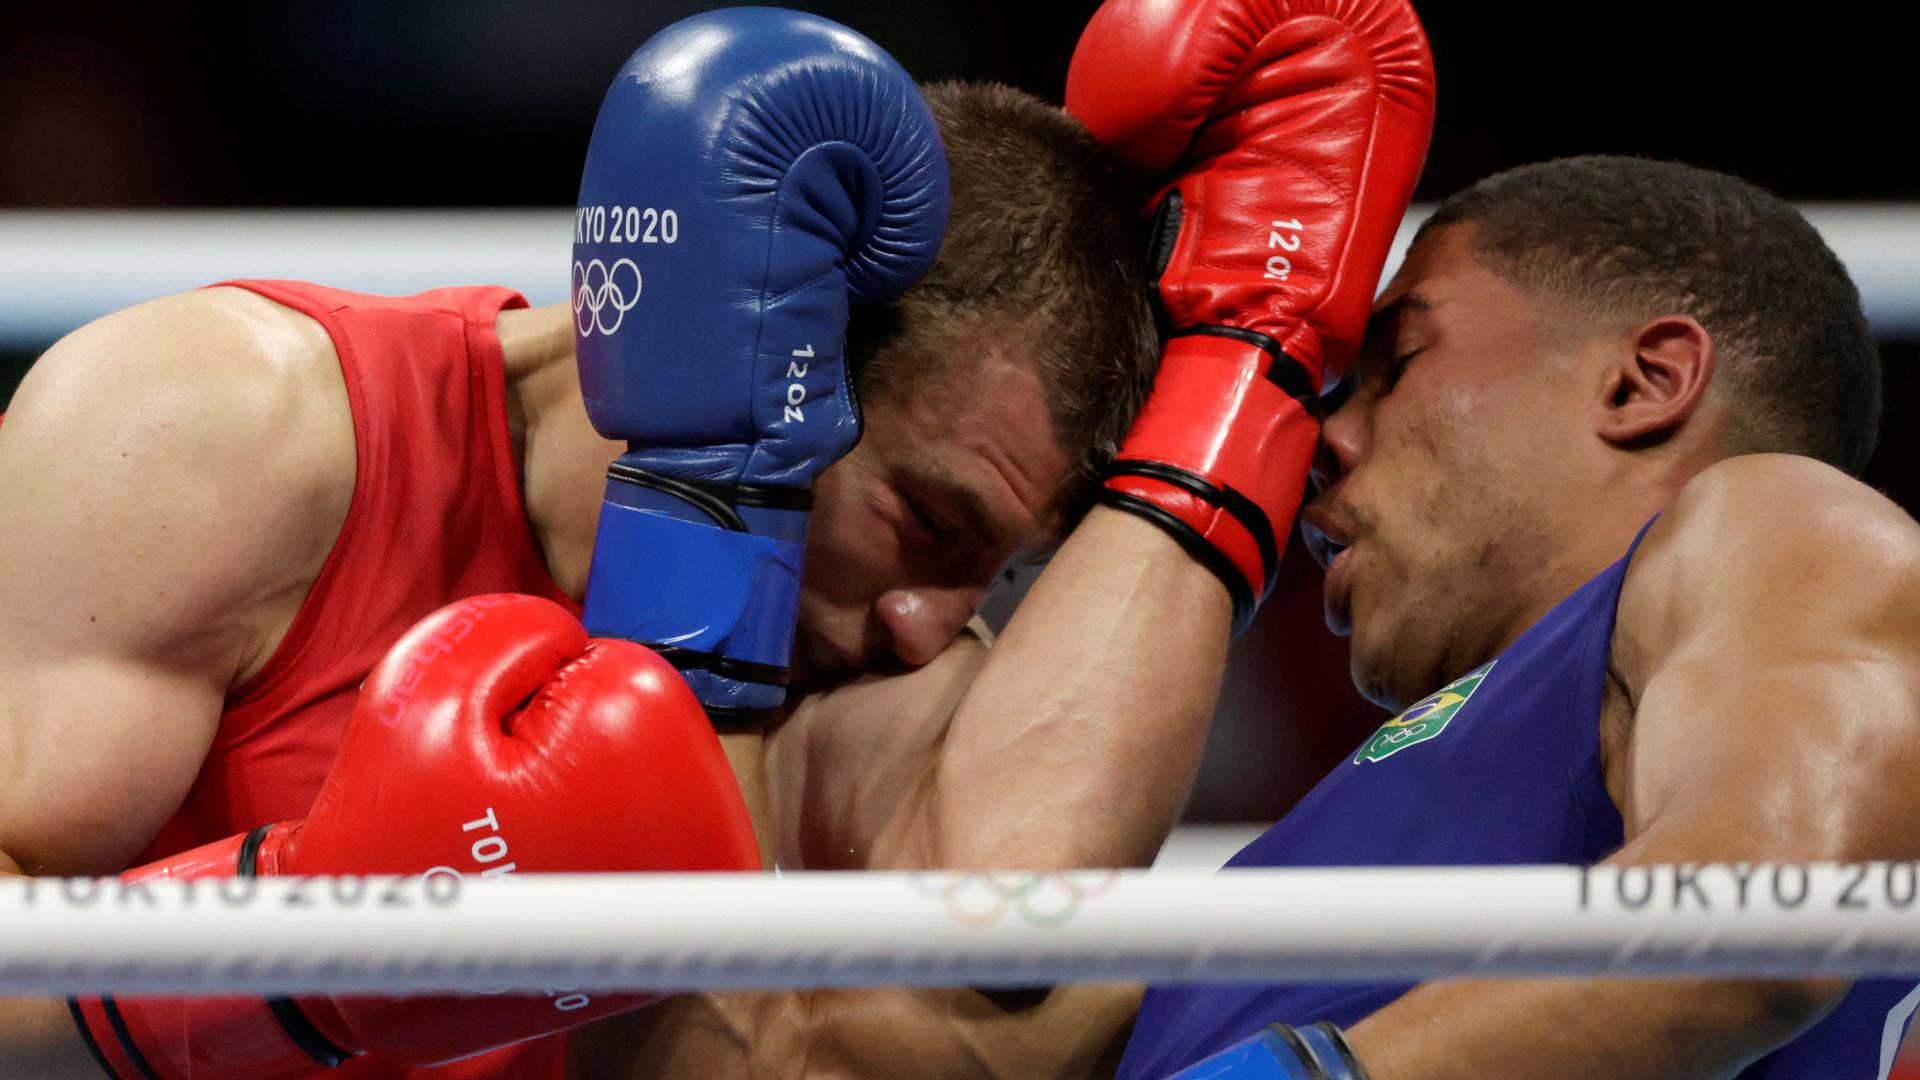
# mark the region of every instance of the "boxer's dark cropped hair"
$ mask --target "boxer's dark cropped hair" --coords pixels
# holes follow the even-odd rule
[[[1471,222],[1475,248],[1487,266],[1530,292],[1559,302],[1575,316],[1593,320],[1637,320],[1682,313],[1700,322],[1715,343],[1718,360],[1714,381],[1730,419],[1730,453],[1785,452],[1816,458],[1857,476],[1873,451],[1881,409],[1881,365],[1855,286],[1838,259],[1807,220],[1790,204],[1736,177],[1682,164],[1619,156],[1586,156],[1524,166],[1490,177],[1446,200],[1422,228]]]
[[[1146,297],[1144,197],[1119,177],[1085,128],[1058,108],[1006,85],[951,82],[922,87],[947,147],[952,193],[950,224],[935,265],[926,277],[897,302],[853,309],[848,345],[857,389],[866,396],[918,383],[934,364],[964,364],[981,350],[1013,343],[1039,352],[1051,418],[1082,479],[1089,477],[1114,451],[1151,388],[1159,349]]]

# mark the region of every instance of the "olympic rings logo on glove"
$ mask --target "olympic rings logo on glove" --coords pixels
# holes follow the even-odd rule
[[[631,259],[620,258],[610,268],[596,258],[584,265],[576,260],[573,264],[573,293],[572,304],[576,319],[576,328],[581,336],[591,336],[595,331],[610,336],[621,327],[625,313],[637,305],[642,289],[642,278],[638,267]],[[630,288],[625,279],[626,273],[632,275]]]
[[[1011,913],[1035,928],[1050,929],[1070,921],[1085,902],[1108,893],[1121,878],[1117,870],[1097,871],[1039,872],[917,872],[909,875],[915,891],[926,897],[943,900],[951,917],[962,926],[992,926]]]

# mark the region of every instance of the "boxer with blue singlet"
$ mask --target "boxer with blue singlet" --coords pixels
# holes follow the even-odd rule
[[[1306,539],[1325,566],[1328,625],[1351,636],[1355,684],[1398,713],[1232,866],[1908,859],[1920,854],[1920,803],[1902,777],[1920,743],[1920,526],[1851,476],[1864,466],[1879,419],[1879,363],[1853,285],[1829,249],[1792,207],[1729,176],[1637,159],[1588,157],[1512,171],[1455,196],[1427,221],[1400,272],[1376,303],[1349,399],[1321,425],[1321,492],[1304,513]],[[1884,1077],[1920,997],[1910,980],[1807,978],[1762,982],[1555,982],[1153,987],[1145,996],[1117,1073],[1126,1080],[1570,1077]],[[1175,197],[1212,189],[1210,171],[1239,164],[1244,201],[1306,202],[1319,185],[1287,175],[1352,130],[1339,110],[1262,110],[1275,86],[1344,86],[1331,72],[1369,48],[1387,71],[1402,10],[1381,2],[1194,4],[1224,17],[1192,34],[1161,3],[1109,0],[1077,49],[1067,103],[1122,158],[1158,173],[1179,226],[1157,288],[1178,336],[1183,312],[1284,302],[1285,285],[1227,293],[1215,262],[1178,256],[1188,239]],[[1305,114],[1322,122],[1264,142],[1265,125]]]
[[[1235,856],[1229,866],[1666,863],[1910,860],[1920,853],[1920,800],[1903,778],[1920,743],[1920,525],[1855,478],[1872,450],[1880,409],[1878,357],[1846,270],[1794,208],[1735,178],[1676,164],[1594,156],[1525,167],[1488,179],[1441,204],[1377,304],[1350,400],[1325,421],[1321,493],[1303,513],[1305,538],[1325,567],[1328,625],[1351,636],[1353,680],[1372,699],[1399,711],[1282,821]],[[1153,987],[1146,993],[1118,1074],[1126,1080],[1707,1077],[1884,1079],[1920,1001],[1913,979],[1831,979],[1813,975],[1772,980],[1528,980]]]

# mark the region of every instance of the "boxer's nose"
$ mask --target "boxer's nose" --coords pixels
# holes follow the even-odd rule
[[[978,609],[984,594],[982,586],[916,586],[890,590],[881,596],[876,605],[876,614],[889,635],[891,650],[901,662],[914,667],[924,665],[939,656],[955,638]]]
[[[1352,402],[1348,402],[1322,422],[1321,436],[1310,474],[1313,493],[1323,492],[1344,475],[1353,469],[1364,453],[1365,423],[1360,409]]]

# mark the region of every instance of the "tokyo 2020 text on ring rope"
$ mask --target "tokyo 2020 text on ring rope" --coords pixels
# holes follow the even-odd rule
[[[1920,975],[1920,863],[1592,867],[1233,869],[1215,875],[1145,871],[579,875],[468,879],[450,871],[411,878],[209,880],[126,885],[112,879],[0,879],[0,994],[417,992],[465,990],[775,988],[911,985],[1028,986],[1081,981],[1222,982],[1312,980],[1412,980],[1458,976],[1643,976]]]

